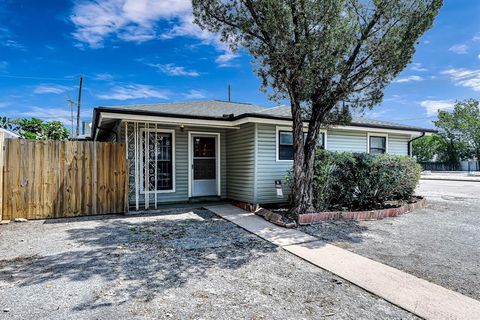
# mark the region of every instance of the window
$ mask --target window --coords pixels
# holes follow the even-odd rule
[[[294,153],[293,148],[293,136],[292,132],[280,131],[279,132],[279,142],[278,153],[279,151],[278,158],[280,160],[293,160]]]
[[[374,154],[382,154],[386,153],[386,140],[387,138],[383,136],[370,136],[369,139],[369,153]]]
[[[278,160],[293,160],[294,156],[293,145],[293,133],[289,131],[278,131]],[[324,149],[325,143],[325,133],[321,131],[321,135],[318,144],[318,148]],[[306,139],[307,133],[304,133],[304,139]]]
[[[142,161],[144,173],[143,186],[143,190],[149,192],[173,190],[173,170],[172,151],[173,147],[172,142],[172,133],[159,132],[153,131],[143,131],[142,136],[142,145],[143,149],[142,156]]]

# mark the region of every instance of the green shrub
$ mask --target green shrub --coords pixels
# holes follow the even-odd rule
[[[316,154],[315,166],[314,191],[314,206],[319,210],[335,210],[342,209],[357,210],[378,208],[384,206],[386,201],[397,200],[407,200],[412,196],[420,177],[421,168],[414,159],[404,156],[382,155],[374,155],[362,153],[336,153],[320,150]]]

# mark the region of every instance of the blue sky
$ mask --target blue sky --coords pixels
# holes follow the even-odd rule
[[[93,107],[103,105],[117,105],[209,99],[227,99],[227,82],[232,85],[232,100],[274,106],[259,90],[259,81],[253,73],[248,55],[242,52],[234,54],[212,34],[200,30],[192,24],[189,0],[107,0],[103,1],[3,0],[0,4],[0,115],[11,117],[38,117],[48,120],[60,120],[69,124],[70,110],[66,100],[70,98],[76,101],[79,75],[84,75],[83,107],[82,118],[89,121]],[[480,97],[480,1],[464,0],[446,0],[433,28],[424,35],[419,43],[413,61],[386,91],[384,102],[373,110],[366,113],[365,117],[428,127],[432,127],[437,108],[450,109],[455,100]]]

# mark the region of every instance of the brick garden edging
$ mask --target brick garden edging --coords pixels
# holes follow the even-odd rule
[[[347,212],[347,211],[319,212],[317,213],[303,214],[298,217],[298,225],[307,225],[329,220],[371,220],[380,219],[386,217],[393,217],[410,212],[414,210],[424,208],[426,205],[426,199],[421,197],[417,197],[417,202],[406,204],[402,206],[395,208],[383,209],[379,210]]]

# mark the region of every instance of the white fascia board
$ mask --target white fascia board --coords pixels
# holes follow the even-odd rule
[[[251,117],[247,117],[233,121],[227,120],[211,120],[188,118],[182,118],[142,115],[100,112],[99,124],[101,124],[102,119],[116,119],[137,122],[162,122],[166,124],[179,124],[212,127],[217,127],[238,129],[241,124],[251,123],[270,124],[282,126],[292,126],[292,120],[282,120]],[[421,130],[417,131],[397,129],[381,128],[362,126],[332,126],[327,129],[333,129],[368,132],[376,132],[393,133],[409,135],[413,135],[416,133],[424,133]],[[304,127],[308,127],[308,123],[304,123]]]
[[[232,124],[232,121],[218,120],[211,120],[197,119],[183,118],[165,117],[142,115],[126,114],[112,113],[106,113],[102,112],[99,121],[100,124],[102,119],[117,119],[123,121],[138,122],[145,123],[143,122],[160,123],[170,125],[190,125],[202,127],[236,129],[240,129],[240,128]]]

